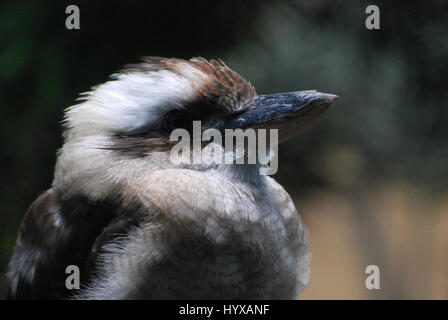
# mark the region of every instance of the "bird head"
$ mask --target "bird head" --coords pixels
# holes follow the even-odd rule
[[[179,167],[197,170],[206,170],[217,165],[208,162],[194,163],[174,163],[170,158],[170,152],[176,143],[170,138],[173,131],[180,128],[191,134],[194,121],[200,121],[201,133],[214,128],[225,135],[227,130],[245,129],[278,129],[278,142],[282,142],[301,130],[336,100],[338,96],[312,91],[302,91],[264,95],[257,95],[253,86],[220,61],[195,58],[188,60],[170,58],[148,57],[142,63],[129,65],[119,72],[113,75],[111,80],[95,87],[80,97],[81,103],[68,108],[65,113],[65,143],[59,153],[53,186],[67,193],[80,192],[95,198],[102,198],[116,186],[129,180],[162,169]],[[201,141],[200,150],[213,141]],[[225,168],[239,168],[236,163]]]

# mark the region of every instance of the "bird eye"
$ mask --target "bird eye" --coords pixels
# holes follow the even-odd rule
[[[162,122],[162,129],[167,132],[170,132],[176,129],[181,128],[186,130],[190,132],[192,131],[193,122],[193,118],[189,113],[177,110],[173,110],[173,111],[168,112],[165,116]]]

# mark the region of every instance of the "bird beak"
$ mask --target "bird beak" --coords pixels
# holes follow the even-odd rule
[[[252,105],[236,116],[229,119],[223,124],[223,129],[245,129],[249,128],[258,129],[279,129],[278,133],[279,143],[284,141],[295,135],[327,109],[329,105],[337,100],[338,96],[331,94],[322,93],[314,90],[308,91],[301,91],[264,95],[257,96]]]

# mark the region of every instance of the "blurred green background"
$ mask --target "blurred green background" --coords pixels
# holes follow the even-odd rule
[[[39,1],[3,1],[0,7],[0,153],[1,165],[0,204],[0,297],[8,290],[5,275],[21,218],[34,198],[51,184],[56,151],[62,144],[60,123],[64,108],[74,104],[78,94],[107,79],[113,72],[145,55],[188,58],[195,56],[223,59],[228,65],[254,84],[259,94],[310,89],[339,94],[340,100],[309,128],[280,147],[278,172],[275,177],[290,193],[309,228],[313,259],[310,285],[301,298],[404,299],[448,298],[448,105],[447,81],[448,67],[448,1],[337,1],[263,1],[188,1],[176,4],[170,1],[147,2]],[[381,290],[367,290],[364,286],[366,265],[377,264],[381,271]],[[78,4],[81,14],[81,30],[65,29],[65,7],[70,4]],[[365,9],[371,3],[380,7],[381,30],[365,29]]]

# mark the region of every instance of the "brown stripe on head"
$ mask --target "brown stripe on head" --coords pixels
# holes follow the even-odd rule
[[[228,67],[222,60],[212,60],[208,61],[203,58],[192,58],[190,63],[209,76],[209,79],[202,88],[197,89],[203,97],[211,97],[216,99],[218,105],[225,107],[231,112],[234,112],[242,109],[253,101],[256,95],[255,89],[250,83]]]
[[[142,158],[147,156],[152,153],[159,152],[165,153],[170,152],[172,147],[180,142],[172,140],[168,137],[148,137],[144,136],[126,136],[122,137],[118,136],[112,140],[112,144],[108,147],[101,148],[107,150],[112,150],[132,158]],[[201,148],[203,148],[211,142],[209,141],[200,141]],[[193,154],[194,150],[192,143],[189,144],[190,154]]]
[[[122,154],[132,157],[137,158],[141,158],[155,152],[169,152],[173,146],[178,142],[174,141],[170,141],[169,137],[159,137],[155,138],[151,137],[138,136],[136,137],[116,137],[110,147],[105,147],[104,149],[116,151]]]
[[[195,103],[201,102],[210,106],[214,106],[222,112],[229,113],[237,112],[250,104],[256,96],[255,88],[250,83],[228,67],[222,60],[209,60],[199,57],[188,60],[173,58],[151,57],[143,57],[142,63],[127,65],[120,73],[149,72],[158,72],[164,70],[173,72],[181,76],[191,79],[192,85],[198,94],[198,98]],[[191,74],[192,67],[197,71],[194,76]],[[201,81],[195,77],[193,77],[198,75]]]
[[[186,60],[175,58],[168,58],[153,56],[147,56],[141,58],[142,62],[140,63],[130,64],[126,65],[123,69],[118,72],[121,73],[126,73],[147,72],[157,72],[163,70],[175,71],[174,66],[179,63],[187,62]]]

